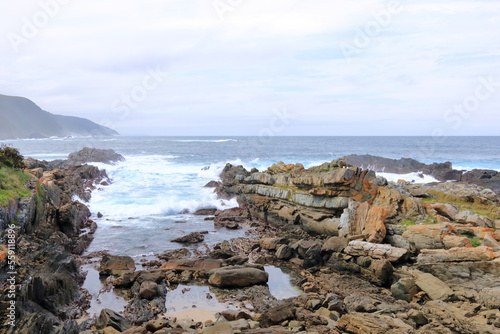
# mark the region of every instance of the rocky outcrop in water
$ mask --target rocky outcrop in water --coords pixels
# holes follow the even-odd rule
[[[343,158],[349,164],[373,170],[377,172],[384,172],[402,174],[415,172],[430,175],[440,181],[456,181],[473,184],[492,189],[496,191],[500,191],[500,173],[494,170],[476,169],[469,171],[458,170],[454,169],[451,162],[425,164],[411,158],[391,159],[369,155],[349,155]]]

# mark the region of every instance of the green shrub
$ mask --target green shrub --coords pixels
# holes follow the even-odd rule
[[[25,159],[24,158],[20,153],[18,149],[6,146],[7,145],[3,145],[1,146],[0,147],[0,166],[13,167],[11,168],[19,169],[23,169],[26,167],[23,161]]]

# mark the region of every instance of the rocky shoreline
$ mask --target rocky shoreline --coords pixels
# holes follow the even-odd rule
[[[126,333],[254,333],[500,333],[500,243],[500,199],[495,191],[473,184],[451,182],[423,185],[405,182],[389,183],[372,171],[353,166],[349,159],[344,158],[305,170],[301,164],[289,165],[279,163],[262,172],[227,164],[219,180],[209,184],[223,198],[237,198],[241,207],[221,211],[205,210],[197,212],[221,230],[251,226],[248,237],[228,240],[206,249],[187,247],[157,255],[158,259],[143,263],[142,268],[129,257],[100,254],[99,270],[109,289],[115,289],[125,296],[127,304],[122,314],[105,308],[97,319],[85,317],[84,311],[88,306],[88,295],[79,289],[84,279],[78,264],[87,261],[79,256],[90,242],[96,227],[85,205],[72,200],[74,195],[87,200],[92,188],[109,182],[104,172],[87,165],[50,170],[50,164],[31,161],[29,167],[38,180],[32,184],[33,196],[14,205],[0,217],[5,222],[18,221],[19,270],[18,285],[20,299],[15,330],[3,327],[5,333],[70,333],[103,334]],[[167,296],[180,286],[185,286],[181,295],[198,285],[211,287],[204,298],[225,303],[228,309],[210,312],[210,321],[202,318],[203,309],[194,306],[184,314],[173,314],[165,307]],[[266,284],[270,279],[267,266],[286,268],[301,293],[282,301],[274,297]],[[186,244],[203,244],[203,236],[201,232],[176,241]],[[80,155],[96,158],[91,151]]]

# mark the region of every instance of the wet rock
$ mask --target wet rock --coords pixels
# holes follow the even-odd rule
[[[382,315],[362,313],[351,313],[342,316],[337,323],[339,328],[350,333],[359,333],[382,334],[391,334],[414,333],[414,329],[409,325],[405,323],[401,320],[393,317]]]
[[[79,202],[72,202],[67,204],[66,204],[59,208],[59,215],[58,224],[61,230],[65,234],[70,237],[75,236],[79,234],[81,229],[85,224],[87,220],[91,215],[90,210],[83,204]]]
[[[210,271],[209,284],[218,287],[243,287],[260,284],[266,284],[268,280],[268,276],[267,272],[257,269],[253,268],[239,267],[236,266],[232,267],[224,267],[219,269],[215,269]]]
[[[135,271],[135,265],[134,261],[131,257],[127,256],[120,256],[104,255],[101,261],[99,269],[99,275],[120,275],[128,271]]]
[[[218,209],[200,209],[195,212],[194,215],[199,215],[210,216],[214,215],[217,210]]]
[[[195,243],[199,243],[204,241],[204,236],[202,233],[198,232],[193,232],[189,234],[188,235],[171,240],[171,242],[182,243],[186,243],[190,244]]]
[[[225,311],[222,311],[221,314],[226,320],[231,321],[242,319],[244,319],[248,320],[252,319],[252,316],[246,312],[237,310],[229,310]]]
[[[119,314],[109,309],[103,309],[100,314],[95,324],[98,329],[102,329],[107,327],[111,327],[121,332],[131,328],[132,326],[128,320]]]

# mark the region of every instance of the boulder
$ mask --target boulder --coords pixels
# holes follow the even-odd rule
[[[254,268],[240,267],[235,266],[231,267],[224,267],[219,269],[215,269],[210,272],[210,276],[208,282],[211,285],[222,288],[227,287],[245,287],[260,284],[266,284],[268,280],[268,273],[262,270]]]
[[[145,281],[141,283],[139,291],[139,297],[143,299],[153,300],[158,294],[160,288],[158,284],[152,281]]]
[[[408,254],[408,250],[401,248],[393,247],[390,245],[382,244],[378,244],[361,241],[350,241],[348,245],[344,250],[344,253],[355,256],[368,256],[377,259],[385,259],[392,262],[396,262],[405,258]]]
[[[129,271],[135,271],[135,265],[134,261],[131,257],[127,256],[120,256],[104,255],[102,259],[100,264],[99,271],[100,275],[115,275],[120,276],[120,275]]]
[[[95,326],[99,329],[103,329],[107,327],[111,327],[120,332],[124,331],[131,328],[132,326],[128,320],[119,314],[109,309],[103,309],[100,314],[96,321]]]
[[[457,247],[446,250],[438,249],[423,249],[417,258],[417,263],[454,262],[477,261],[487,261],[495,259],[495,254],[489,247],[481,246],[472,248],[470,247]]]
[[[193,232],[189,234],[185,236],[184,236],[171,240],[171,242],[181,243],[188,244],[199,243],[204,241],[204,235],[200,232]]]
[[[98,149],[86,147],[81,150],[70,154],[64,164],[64,166],[73,166],[90,162],[101,162],[107,164],[114,164],[120,161],[124,161],[125,159],[122,155],[117,153],[111,149]]]

